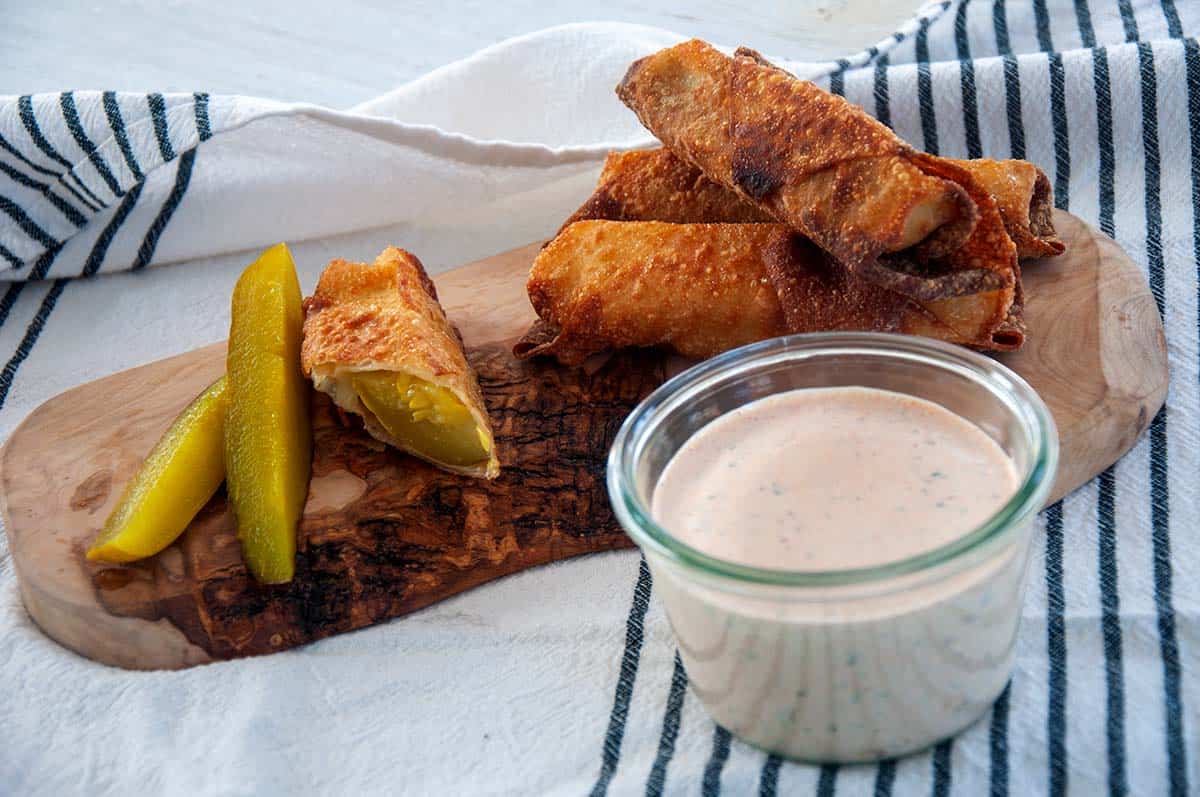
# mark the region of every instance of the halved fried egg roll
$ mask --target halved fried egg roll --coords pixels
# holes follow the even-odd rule
[[[500,472],[492,431],[475,372],[467,361],[460,337],[439,304],[435,288],[417,257],[402,249],[389,247],[371,264],[333,260],[322,273],[315,294],[305,301],[305,318],[301,362],[304,373],[343,410],[361,416],[367,432],[379,440],[455,473],[491,478]]]

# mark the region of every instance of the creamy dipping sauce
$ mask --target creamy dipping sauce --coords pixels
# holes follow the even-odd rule
[[[935,403],[899,393],[863,387],[840,387],[790,391],[760,399],[715,419],[686,441],[664,470],[653,495],[652,515],[680,540],[716,558],[763,568],[799,570],[834,570],[874,566],[903,559],[943,546],[984,522],[1010,499],[1018,486],[1015,465],[996,442],[976,426]]]
[[[647,552],[656,591],[664,602],[693,690],[717,723],[751,743],[789,757],[819,761],[862,761],[902,755],[957,733],[985,713],[1010,677],[1024,589],[1031,525],[1013,527],[949,561],[916,572],[833,585],[776,586],[734,582]],[[654,518],[677,539],[723,560],[775,570],[832,571],[887,564],[936,548],[973,530],[1012,497],[1018,486],[1017,467],[999,445],[980,428],[936,404],[908,395],[870,388],[842,387],[787,391],[752,402],[709,422],[684,441],[661,473],[650,502]]]

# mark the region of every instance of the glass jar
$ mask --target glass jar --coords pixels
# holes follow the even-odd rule
[[[778,338],[742,347],[697,365],[665,383],[632,412],[617,435],[608,461],[608,489],[617,519],[644,552],[695,693],[716,722],[749,743],[790,758],[823,762],[869,761],[915,751],[963,730],[987,710],[1010,678],[1025,586],[1033,521],[1052,487],[1058,459],[1057,433],[1049,410],[1026,382],[1004,366],[973,351],[922,338],[866,333],[827,333]],[[678,539],[652,518],[649,508],[662,470],[687,439],[716,417],[765,396],[800,388],[860,386],[898,392],[935,402],[978,426],[1004,449],[1016,467],[1020,486],[1010,500],[986,522],[944,545],[912,557],[872,567],[831,571],[763,569],[714,558]],[[780,452],[780,468],[802,452]]]

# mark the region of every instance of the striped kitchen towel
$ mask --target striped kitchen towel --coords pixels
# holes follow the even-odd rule
[[[816,767],[786,762],[743,745],[709,720],[690,691],[649,572],[635,551],[598,555],[513,576],[386,625],[273,656],[170,673],[127,673],[84,661],[41,636],[22,610],[5,542],[0,547],[0,792],[251,793],[824,794],[1200,794],[1200,506],[1200,43],[1200,3],[1165,0],[959,0],[929,4],[891,39],[830,64],[803,63],[803,53],[770,53],[777,61],[862,105],[917,147],[951,157],[1019,157],[1036,161],[1052,179],[1058,204],[1116,238],[1146,274],[1167,329],[1172,375],[1168,404],[1133,451],[1114,467],[1043,513],[1013,680],[989,714],[962,735],[922,754],[868,766]],[[614,23],[564,26],[505,42],[347,112],[243,97],[76,92],[0,99],[0,280],[0,437],[43,400],[74,384],[221,338],[228,326],[228,290],[255,247],[291,239],[306,289],[329,257],[371,258],[386,242],[412,247],[435,271],[545,236],[589,192],[605,150],[651,143],[611,91],[630,60],[682,38],[664,31]]]

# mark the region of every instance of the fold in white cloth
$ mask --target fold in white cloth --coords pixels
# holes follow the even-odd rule
[[[0,99],[0,164],[0,188],[9,201],[0,208],[0,279],[16,280],[92,274],[187,260],[265,246],[276,240],[305,240],[424,218],[440,219],[457,209],[524,193],[590,169],[611,149],[650,144],[652,139],[622,107],[612,91],[615,67],[682,38],[664,31],[628,25],[570,25],[504,42],[346,112],[250,97],[81,91]],[[871,52],[888,51],[919,26],[920,16]],[[945,1],[923,10],[925,18],[944,11]],[[829,70],[828,64],[804,67],[806,75]]]
[[[1200,47],[1189,36],[1200,28],[1196,3],[978,1],[930,4],[895,37],[831,65],[778,61],[861,104],[918,147],[956,157],[1026,157],[1048,171],[1061,206],[1111,233],[1145,269],[1166,321],[1174,380],[1168,407],[1134,451],[1108,473],[1044,514],[1013,682],[992,713],[951,743],[901,761],[839,770],[783,763],[730,739],[703,714],[676,662],[670,632],[636,552],[598,555],[510,577],[392,623],[277,655],[174,672],[129,673],[85,661],[42,636],[23,612],[5,542],[0,552],[0,791],[16,793],[585,793],[795,792],[1031,794],[1064,789],[1183,794],[1200,789],[1200,587],[1192,575],[1200,547],[1191,525],[1200,510],[1194,475],[1200,470],[1196,258],[1200,244]],[[245,97],[75,92],[0,100],[0,278],[10,281],[0,303],[0,434],[5,435],[37,404],[68,386],[224,337],[230,285],[253,250],[281,239],[293,242],[306,290],[330,256],[369,259],[387,242],[414,249],[436,271],[548,235],[589,191],[605,151],[652,143],[611,92],[630,60],[682,38],[672,33],[629,25],[589,24],[556,28],[503,43],[346,112]],[[176,262],[146,272],[68,279]]]

